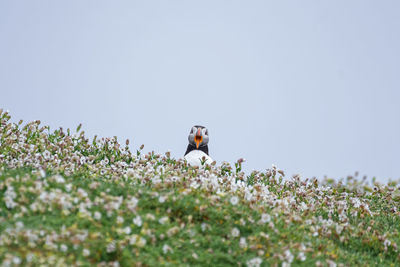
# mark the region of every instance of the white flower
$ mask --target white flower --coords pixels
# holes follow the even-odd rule
[[[147,242],[146,239],[145,239],[142,237],[140,237],[137,241],[136,245],[139,247],[143,247],[145,246]]]
[[[96,211],[95,213],[94,211],[94,217],[96,220],[100,220],[102,216],[100,212]]]
[[[238,228],[234,227],[231,232],[232,237],[236,237],[240,236],[240,230]]]
[[[55,182],[60,183],[65,183],[65,179],[60,175],[55,175],[54,178]]]
[[[245,237],[241,237],[239,243],[240,248],[246,248],[247,246],[247,242]]]
[[[305,256],[304,252],[299,252],[298,256],[296,257],[301,261],[305,261],[306,260],[306,256]]]
[[[237,205],[239,201],[239,198],[236,196],[232,196],[230,199],[230,203],[233,205]]]
[[[20,221],[16,222],[15,226],[16,224],[16,229],[20,230],[20,228],[21,230],[24,226],[23,222]]]
[[[264,224],[271,221],[271,216],[269,214],[263,213],[261,216],[261,218],[259,222],[259,223]]]
[[[139,201],[136,197],[131,197],[127,202],[127,207],[130,211],[134,211],[137,206],[137,205]]]
[[[131,228],[128,226],[123,229],[123,230],[125,234],[129,235],[131,232]]]
[[[335,267],[338,265],[333,261],[328,259],[327,261],[328,265],[328,267]]]
[[[68,192],[70,192],[72,188],[72,184],[66,184],[65,186],[65,190]]]
[[[133,219],[133,223],[138,226],[140,226],[138,227],[142,226],[142,220],[140,216],[139,215],[137,216]]]
[[[259,267],[261,265],[262,261],[262,259],[258,257],[254,258],[246,262],[247,266],[250,267]]]
[[[165,216],[165,217],[160,218],[158,222],[161,224],[164,224],[169,221],[169,218]]]
[[[63,243],[60,247],[60,249],[62,252],[66,252],[68,249],[68,247],[64,244]]]
[[[291,253],[289,249],[285,251],[284,254],[285,259],[289,262],[287,263],[292,263],[292,262],[294,258],[293,254]]]
[[[119,216],[117,216],[116,220],[117,224],[122,224],[124,221],[123,217]]]
[[[15,265],[17,265],[21,264],[22,261],[19,257],[15,256],[14,256],[12,260]]]
[[[84,248],[82,252],[83,256],[85,256],[86,257],[90,255],[90,250],[89,250],[85,248],[85,250]]]
[[[168,197],[166,196],[160,196],[159,199],[159,203],[164,203]]]
[[[167,254],[168,252],[172,252],[172,248],[166,244],[164,244],[162,249],[164,254]]]
[[[194,259],[198,259],[198,255],[194,252],[193,251],[192,256]]]
[[[28,253],[26,256],[26,260],[28,263],[32,262],[35,257],[36,256],[32,253]]]
[[[115,251],[116,249],[116,245],[114,241],[110,243],[109,243],[106,248],[107,253],[111,253]]]

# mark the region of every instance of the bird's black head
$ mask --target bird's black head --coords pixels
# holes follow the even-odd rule
[[[197,150],[200,147],[205,146],[208,144],[209,140],[208,131],[206,127],[198,125],[194,125],[196,126],[193,126],[188,136],[189,144],[195,146]]]
[[[208,152],[208,144],[209,140],[208,131],[206,127],[198,125],[194,125],[191,129],[188,137],[189,143],[186,151],[185,154],[186,155],[192,151],[195,150],[200,150],[209,155]]]

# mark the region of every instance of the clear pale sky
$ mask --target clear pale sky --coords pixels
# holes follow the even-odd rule
[[[181,157],[186,149],[189,130],[195,124],[206,125],[210,134],[209,153],[217,162],[226,161],[232,162],[241,157],[246,158],[246,170],[264,170],[274,164],[291,174],[299,173],[304,177],[344,177],[357,171],[362,175],[375,176],[381,181],[400,178],[400,1],[141,1],[9,1],[0,1],[0,107],[9,110],[14,119],[39,120],[55,129],[60,126],[75,128],[80,122],[88,135],[117,136],[122,143],[128,137],[133,143],[133,150],[144,143],[146,151],[164,152],[170,150],[175,157]]]

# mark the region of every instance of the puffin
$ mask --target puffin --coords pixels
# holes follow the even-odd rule
[[[196,125],[191,128],[188,138],[189,143],[186,151],[184,155],[184,159],[188,162],[189,165],[194,166],[203,166],[202,161],[207,164],[211,164],[214,160],[209,156],[208,145],[209,139],[208,130],[205,126]],[[204,156],[204,161],[203,159]]]

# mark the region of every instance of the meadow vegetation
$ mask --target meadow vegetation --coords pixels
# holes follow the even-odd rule
[[[329,180],[305,179],[297,175],[285,179],[284,172],[275,166],[263,171],[242,172],[242,158],[232,165],[226,162],[198,167],[190,167],[184,160],[172,158],[168,152],[162,155],[153,152],[145,153],[143,147],[133,152],[128,148],[129,141],[118,142],[117,137],[87,139],[80,126],[74,131],[59,129],[52,131],[38,121],[12,123],[8,113],[0,111],[0,262],[2,266],[91,266],[95,264],[99,266],[352,266],[399,266],[400,254],[398,247],[400,243],[400,187],[397,182],[380,183],[352,177],[342,180]]]

